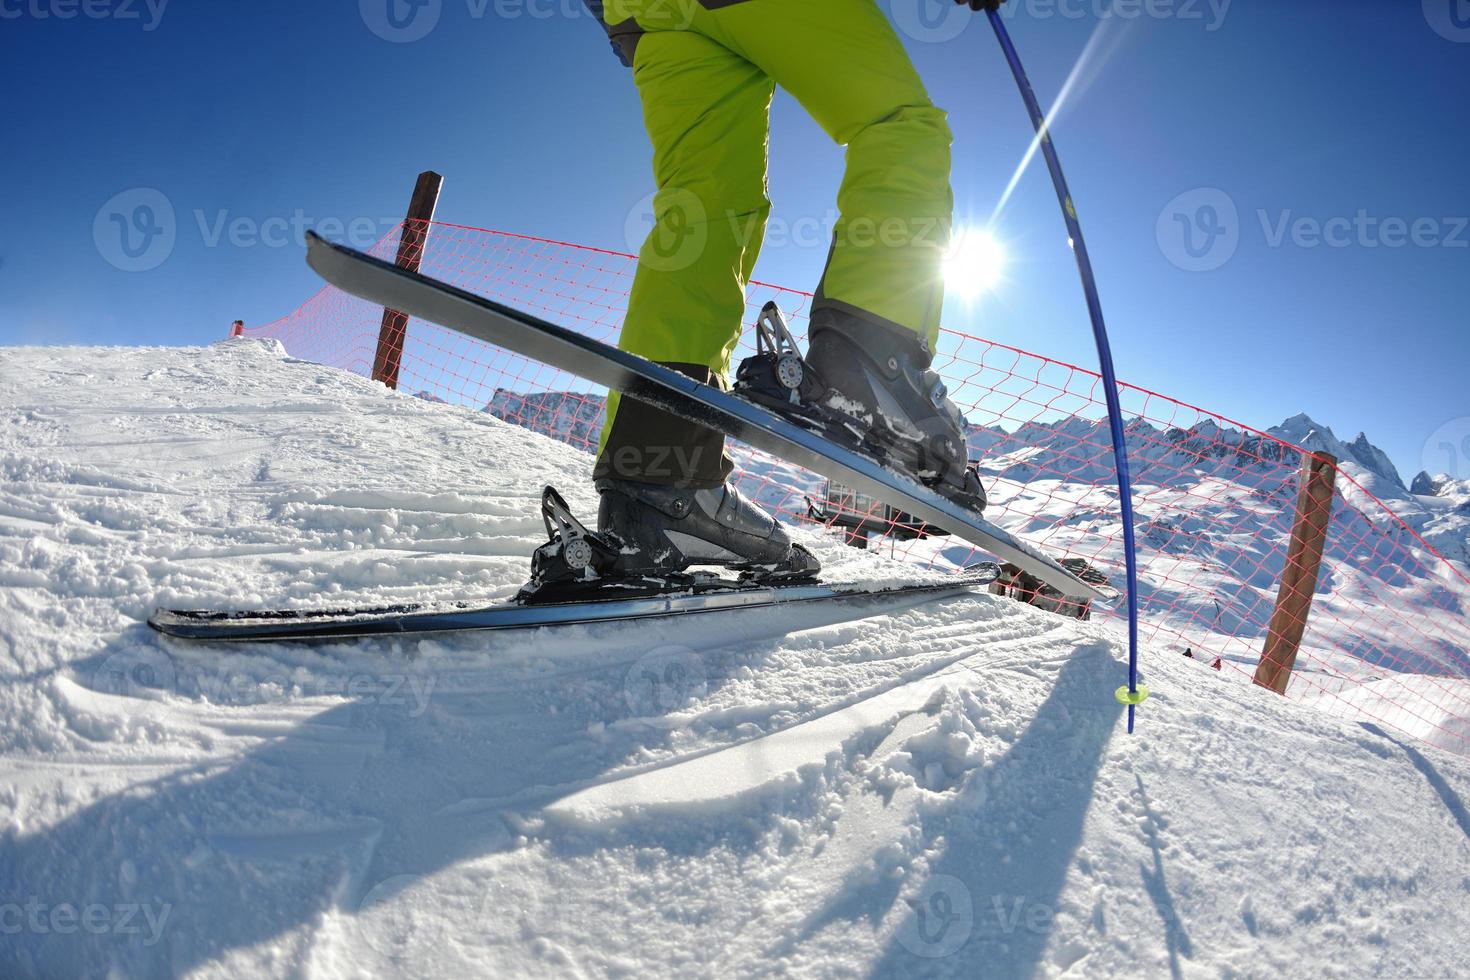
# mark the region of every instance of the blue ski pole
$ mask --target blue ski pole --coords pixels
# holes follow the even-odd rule
[[[1125,431],[1114,365],[1094,273],[1070,191],[1049,133],[1048,124],[1016,49],[997,9],[989,9],[987,13],[1019,88],[1034,127],[1062,209],[1081,277],[1099,357],[1116,465],[1123,524],[1127,586],[1129,653],[1128,684],[1117,691],[1117,699],[1128,707],[1127,730],[1133,733],[1136,707],[1148,696],[1148,690],[1138,685],[1138,612],[1136,548],[1131,482]]]

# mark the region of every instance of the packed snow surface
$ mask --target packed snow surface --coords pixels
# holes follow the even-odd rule
[[[481,413],[393,393],[356,376],[289,359],[273,343],[235,341],[205,349],[3,349],[0,368],[0,975],[11,976],[894,976],[1463,976],[1470,972],[1470,760],[1243,686],[1178,655],[1144,655],[1152,696],[1129,737],[1113,692],[1125,676],[1117,635],[983,594],[868,612],[795,610],[522,634],[250,647],[201,646],[159,639],[142,622],[155,605],[259,607],[510,595],[544,533],[535,509],[543,483],[556,483],[583,514],[595,513],[586,455]],[[903,569],[803,530],[834,581],[897,581]]]

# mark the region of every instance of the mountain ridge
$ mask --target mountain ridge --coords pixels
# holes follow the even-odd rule
[[[1388,506],[1391,513],[1448,558],[1470,565],[1470,482],[1420,473],[1408,485],[1386,453],[1361,432],[1349,443],[1306,413],[1299,413],[1260,433],[1206,418],[1189,427],[1169,427],[1134,418],[1127,424],[1135,483],[1179,487],[1211,479],[1248,483],[1257,490],[1293,493],[1278,477],[1283,464],[1295,467],[1288,445],[1333,455],[1351,479]],[[1067,416],[1048,421],[1030,421],[1013,430],[969,424],[966,438],[972,457],[981,461],[982,475],[1018,484],[1059,478],[1079,484],[1105,485],[1113,480],[1112,444],[1105,420]],[[482,411],[583,448],[595,445],[602,425],[606,399],[600,394],[568,391],[526,392],[498,388]],[[777,483],[790,484],[791,473]]]

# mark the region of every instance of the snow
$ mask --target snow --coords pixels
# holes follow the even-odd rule
[[[203,349],[4,349],[0,371],[0,976],[519,976],[1462,976],[1470,972],[1470,760],[1316,707],[1290,703],[1174,655],[1145,654],[1151,697],[1131,738],[1112,693],[1125,675],[1119,639],[1106,624],[1073,622],[983,594],[894,609],[854,623],[811,609],[497,636],[227,648],[163,641],[141,622],[155,605],[306,605],[510,595],[544,533],[535,509],[543,483],[555,483],[582,514],[594,512],[586,455],[480,412],[391,393],[359,377],[287,358],[275,343],[238,340]],[[913,572],[805,529],[833,580],[897,581]]]
[[[1470,735],[1470,721],[1445,710],[1445,703],[1470,704],[1470,682],[1461,679],[1419,675],[1396,675],[1391,679],[1378,679],[1334,689],[1323,688],[1309,691],[1305,696],[1306,702],[1346,717],[1380,717],[1401,732],[1449,751],[1461,752]]]

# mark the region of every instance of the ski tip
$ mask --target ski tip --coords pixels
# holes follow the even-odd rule
[[[332,242],[314,231],[308,230],[305,234],[307,249],[306,260],[309,267],[328,283],[343,288],[339,281],[343,271],[345,259],[359,256],[352,250]],[[364,260],[371,256],[361,255]]]
[[[307,230],[304,237],[307,247],[307,258],[308,264],[315,268],[319,260],[329,256],[347,254],[351,254],[355,251],[331,241],[314,230]]]
[[[160,608],[147,618],[146,623],[152,630],[164,636],[185,639],[191,638],[187,618],[182,616],[176,611]]]
[[[314,231],[308,230],[305,234],[305,239],[307,246],[307,265],[325,278],[325,274],[320,267],[320,259],[330,247],[329,243]]]

